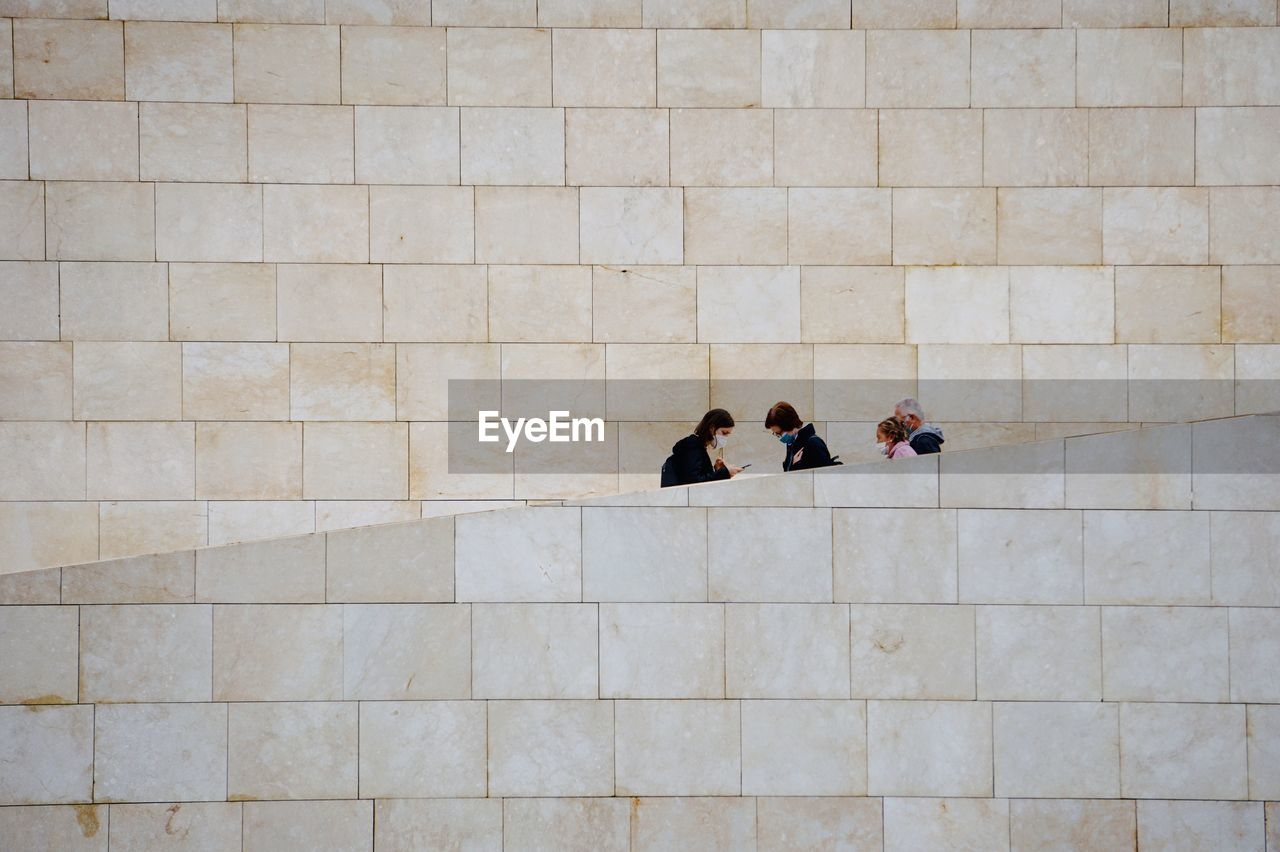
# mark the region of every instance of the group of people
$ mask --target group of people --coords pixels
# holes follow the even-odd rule
[[[690,435],[677,442],[662,468],[662,487],[727,479],[737,475],[750,465],[739,467],[724,462],[723,451],[735,426],[734,418],[726,409],[716,408],[707,412]],[[941,429],[924,421],[924,411],[916,399],[906,398],[896,404],[893,414],[876,425],[876,442],[881,453],[891,460],[940,452],[944,437]],[[771,406],[763,424],[785,447],[783,471],[805,470],[841,464],[837,456],[833,456],[812,423],[805,423],[791,404],[784,401]]]

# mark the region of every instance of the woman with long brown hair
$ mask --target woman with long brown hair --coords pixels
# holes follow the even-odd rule
[[[737,475],[743,468],[726,464],[720,457],[713,463],[708,453],[710,449],[723,449],[735,425],[733,417],[727,410],[717,408],[706,412],[692,434],[678,441],[672,448],[672,454],[662,466],[662,487],[727,479]]]

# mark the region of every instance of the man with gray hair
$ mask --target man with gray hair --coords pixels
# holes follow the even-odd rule
[[[942,430],[938,427],[924,422],[924,412],[919,402],[913,398],[905,398],[895,405],[894,416],[907,428],[908,442],[917,455],[933,454],[941,452],[941,444],[945,441]]]

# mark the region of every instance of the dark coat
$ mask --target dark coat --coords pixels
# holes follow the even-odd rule
[[[840,463],[834,461],[823,439],[816,435],[815,427],[810,423],[803,426],[797,434],[796,439],[792,444],[786,446],[786,456],[783,463],[783,471],[803,470],[829,466]],[[803,454],[799,462],[792,463],[793,455],[803,449]]]
[[[909,441],[911,448],[919,455],[941,453],[941,444],[945,441],[941,429],[929,424],[924,424],[911,434]]]
[[[689,435],[672,446],[672,454],[664,468],[669,467],[672,475],[671,480],[664,478],[664,485],[669,484],[682,485],[729,479],[730,473],[727,467],[715,468],[707,453],[706,444],[701,438],[695,435]]]

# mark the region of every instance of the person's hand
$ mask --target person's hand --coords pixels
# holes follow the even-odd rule
[[[793,455],[792,460],[792,465],[800,461],[804,451],[802,448]]]
[[[725,467],[725,464],[722,458],[716,458],[713,463],[713,468],[717,470]]]
[[[742,467],[728,466],[729,473],[731,478],[742,472],[745,469]]]

